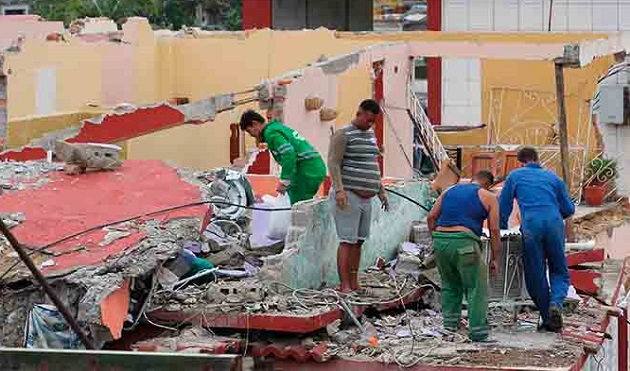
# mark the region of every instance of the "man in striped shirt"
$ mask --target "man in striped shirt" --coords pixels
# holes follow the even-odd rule
[[[372,126],[380,112],[380,108],[377,102],[371,99],[361,102],[356,117],[351,124],[337,131],[332,137],[329,152],[328,165],[333,187],[330,193],[330,202],[334,215],[337,232],[340,242],[337,260],[339,277],[341,282],[340,291],[347,292],[360,290],[358,278],[362,244],[369,236],[371,220],[371,202],[373,197],[378,195],[384,210],[389,210],[389,204],[381,180],[381,175],[378,159],[380,153]]]

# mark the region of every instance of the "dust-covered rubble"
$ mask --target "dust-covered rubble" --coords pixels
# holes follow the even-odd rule
[[[5,161],[0,163],[0,184],[4,190],[18,190],[35,189],[39,188],[50,181],[46,174],[63,170],[63,164],[44,161],[29,161],[23,162]]]
[[[138,228],[148,236],[136,245],[110,258],[99,266],[82,267],[73,272],[50,281],[55,289],[66,288],[72,293],[65,302],[77,316],[79,320],[93,328],[98,328],[101,322],[100,311],[100,302],[120,287],[125,280],[143,280],[152,275],[156,268],[166,261],[176,256],[183,247],[184,243],[198,237],[200,221],[197,217],[172,220],[163,224],[156,220],[126,224],[126,228]],[[24,333],[25,318],[33,304],[44,303],[48,300],[38,286],[30,285],[23,289],[15,289],[15,284],[9,285],[2,286],[2,294],[0,298],[0,327],[4,328],[1,341],[5,346],[21,346]],[[112,339],[101,339],[100,343]],[[109,334],[100,330],[99,333]]]

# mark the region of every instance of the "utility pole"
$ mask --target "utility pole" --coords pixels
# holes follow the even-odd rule
[[[564,68],[565,64],[564,58],[559,58],[554,61],[555,71],[556,94],[558,117],[558,124],[562,173],[563,180],[569,192],[571,188],[570,162],[569,145],[567,122],[565,102]],[[573,242],[574,238],[572,224],[572,220],[569,218],[566,223],[566,234],[569,242]]]

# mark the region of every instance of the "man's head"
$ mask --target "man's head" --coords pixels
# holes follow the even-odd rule
[[[536,150],[534,148],[530,147],[523,147],[518,151],[517,155],[517,159],[521,164],[536,163],[538,162],[538,154]]]
[[[379,106],[376,100],[368,99],[361,102],[358,109],[354,122],[355,126],[362,130],[366,130],[370,129],[375,122],[377,117],[381,111]]]
[[[249,110],[242,114],[240,121],[240,126],[241,130],[248,132],[251,136],[255,138],[262,139],[262,131],[265,125],[266,120],[263,116],[253,110]]]
[[[485,170],[481,170],[474,175],[473,179],[473,183],[475,183],[479,185],[483,188],[487,190],[489,190],[494,184],[494,175],[489,171]]]

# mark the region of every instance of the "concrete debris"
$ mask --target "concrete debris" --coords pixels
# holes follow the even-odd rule
[[[602,233],[607,233],[611,235],[614,228],[621,226],[626,223],[630,222],[630,209],[624,205],[616,205],[616,206],[583,217],[574,221],[574,229],[576,237],[579,241],[586,241],[593,238]]]
[[[319,66],[325,74],[339,74],[344,72],[353,66],[359,63],[360,58],[360,54],[357,52],[345,55],[322,62]]]
[[[115,241],[119,239],[124,238],[131,235],[131,232],[125,231],[110,230],[106,236],[104,237],[103,241],[99,243],[99,246],[103,247],[109,245]]]
[[[0,183],[4,190],[18,190],[35,189],[39,188],[50,181],[45,175],[49,173],[62,170],[63,164],[51,163],[44,161],[37,161],[17,162],[9,161],[7,162],[0,162]]]
[[[121,287],[124,281],[129,279],[149,277],[166,261],[176,257],[185,242],[199,237],[200,220],[196,218],[174,219],[163,224],[156,220],[149,220],[142,223],[138,222],[117,226],[117,228],[136,228],[148,235],[134,247],[109,258],[106,262],[98,266],[84,267],[50,282],[56,288],[67,288],[71,294],[65,302],[78,313],[78,319],[93,329],[92,334],[101,324],[100,303],[108,296]],[[0,296],[0,327],[4,328],[2,343],[7,346],[20,346],[23,338],[24,322],[27,313],[34,303],[45,303],[44,295],[38,287],[31,286],[26,290],[13,291],[5,285]]]
[[[132,350],[139,351],[162,352],[177,352],[214,354],[235,353],[239,351],[241,347],[242,340],[234,338],[222,337],[216,336],[213,332],[203,328],[197,327],[191,327],[183,330],[176,336],[170,337],[161,337],[139,342],[132,345]]]
[[[6,226],[10,229],[16,226],[25,221],[26,221],[26,218],[24,214],[20,212],[16,212],[18,213],[0,213],[0,217]]]
[[[384,315],[379,318],[364,318],[365,324],[370,324],[370,330],[378,341],[366,342],[366,336],[357,327],[326,334],[332,341],[329,351],[339,358],[395,364],[403,366],[419,362],[423,364],[440,365],[448,364],[460,366],[483,365],[491,364],[486,360],[482,360],[482,356],[487,353],[488,347],[472,343],[468,340],[465,332],[450,333],[443,330],[440,313],[431,309],[409,310],[399,314]],[[505,325],[497,326],[497,322],[503,323],[504,319],[514,315],[509,311],[498,309],[490,313],[490,322],[493,326],[492,336],[498,341],[491,349],[490,353],[494,361],[493,365],[515,365],[514,360],[523,361],[526,354],[533,358],[521,364],[543,366],[569,366],[581,352],[581,346],[568,340],[559,339],[553,334],[537,332],[535,327],[523,327],[513,321]]]
[[[234,96],[231,94],[226,94],[224,95],[217,95],[217,96],[178,106],[177,108],[184,114],[186,122],[201,122],[214,121],[216,114],[233,108],[234,104]]]
[[[87,143],[70,143],[60,140],[55,143],[55,154],[60,160],[65,162],[65,170],[67,174],[72,175],[83,173],[88,169],[101,170],[111,170],[120,167],[122,163],[120,156],[122,148],[116,145]]]

